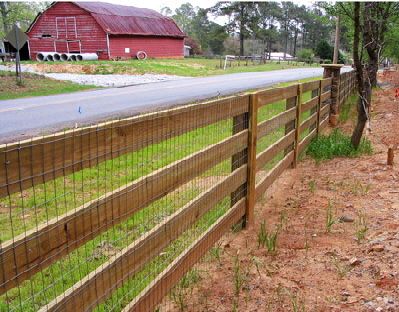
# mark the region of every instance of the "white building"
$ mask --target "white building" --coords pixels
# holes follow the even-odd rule
[[[270,55],[270,59],[273,60],[283,60],[284,58],[284,53],[282,52],[271,52]],[[291,55],[287,53],[285,55],[285,59],[288,60],[295,58]]]

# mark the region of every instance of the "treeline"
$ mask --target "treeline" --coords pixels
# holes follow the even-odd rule
[[[187,39],[187,44],[192,46],[194,54],[217,55],[225,54],[244,55],[260,54],[274,52],[280,52],[305,59],[317,56],[323,59],[332,59],[333,49],[332,44],[334,39],[335,19],[325,13],[324,9],[317,4],[311,6],[299,5],[292,2],[219,2],[214,6],[206,9],[194,7],[189,3],[183,4],[173,12],[170,8],[166,7],[161,10],[163,14],[172,17],[189,37]],[[344,37],[341,41],[341,49],[349,51],[350,47]],[[223,27],[209,19],[222,18],[227,22]],[[345,58],[341,53],[341,62]]]
[[[167,7],[161,9],[162,14],[172,17],[187,35],[186,42],[192,49],[192,53],[196,55],[222,55],[226,54],[241,55],[260,55],[272,52],[281,52],[285,55],[290,55],[306,61],[311,60],[316,56],[324,60],[332,60],[335,22],[334,18],[327,14],[322,6],[317,3],[311,6],[299,5],[292,2],[229,2],[218,2],[215,6],[208,8],[194,7],[188,2],[173,11]],[[0,2],[0,38],[4,37],[15,22],[19,23],[23,30],[26,30],[37,14],[48,6],[51,2]],[[346,42],[347,35],[342,35],[341,40],[341,50],[350,51],[350,43]],[[215,18],[219,19],[223,25],[213,22]],[[342,34],[346,34],[345,25],[343,25]],[[344,54],[339,58],[344,62]]]

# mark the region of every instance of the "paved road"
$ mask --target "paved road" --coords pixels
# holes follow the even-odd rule
[[[140,113],[202,100],[220,95],[227,95],[250,89],[261,88],[277,83],[312,77],[322,76],[322,68],[299,68],[266,72],[248,73],[243,73],[197,78],[188,78],[183,80],[163,82],[119,88],[114,88],[80,92],[69,94],[0,101],[0,142],[3,143],[72,127],[78,124],[79,126],[118,117],[129,116]]]

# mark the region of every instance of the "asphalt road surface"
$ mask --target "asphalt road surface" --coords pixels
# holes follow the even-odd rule
[[[240,92],[246,90],[266,87],[278,83],[313,77],[322,76],[323,68],[296,68],[294,69],[280,70],[265,72],[241,73],[199,78],[190,78],[174,81],[162,82],[118,88],[113,88],[58,95],[0,101],[0,143],[4,143],[23,139],[72,127],[86,125],[114,118],[130,116],[141,113],[194,102],[218,96],[223,96]]]

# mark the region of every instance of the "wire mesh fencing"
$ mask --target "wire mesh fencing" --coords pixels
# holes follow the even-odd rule
[[[196,278],[195,264],[212,252],[221,236],[234,225],[249,222],[254,202],[284,169],[296,161],[300,152],[328,121],[328,101],[332,93],[326,90],[333,81],[329,79],[222,99],[105,123],[0,146],[0,311],[151,311],[161,303],[160,310],[174,310],[187,289],[184,285]]]

